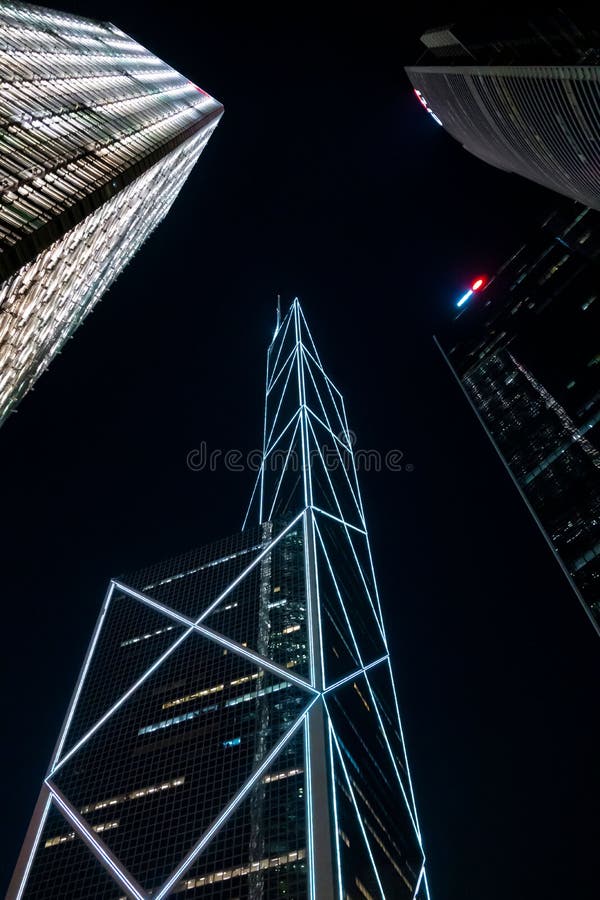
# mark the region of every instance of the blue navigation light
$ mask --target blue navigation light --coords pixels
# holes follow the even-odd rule
[[[456,306],[460,308],[461,307],[467,302],[472,295],[474,290],[470,289],[457,301]]]

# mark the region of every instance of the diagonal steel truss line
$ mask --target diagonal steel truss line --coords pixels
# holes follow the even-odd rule
[[[113,714],[179,646],[213,610],[261,561],[285,535],[302,517],[305,512],[301,512],[283,529],[209,606],[195,622],[188,626],[186,631],[177,638],[174,642],[137,680],[66,754],[59,760],[54,762],[49,773],[54,774],[104,723]],[[299,680],[302,686],[309,690],[314,690],[311,686],[297,675],[292,675],[288,670],[284,670],[286,674],[286,680]],[[276,665],[269,661],[270,666]],[[241,648],[246,652],[247,648]]]
[[[115,581],[117,589],[137,600],[153,608],[162,614],[192,629],[197,633],[218,644],[226,647],[235,654],[259,665],[263,668],[304,689],[313,693],[317,693],[308,680],[275,663],[268,658],[248,648],[236,641],[206,626],[201,625],[188,617],[170,608],[135,589],[129,587],[123,583]]]
[[[345,778],[347,787],[350,794],[360,828],[369,856],[381,895],[382,900],[386,900],[385,895],[374,858],[373,854],[360,811],[355,796],[351,781],[333,725],[326,700],[324,704],[327,712],[331,734],[335,743],[338,756]]]
[[[356,531],[364,536],[368,533],[363,529],[349,523],[343,519],[332,514],[313,504],[311,508],[314,512],[324,516],[352,530]]]
[[[413,900],[416,900],[425,872],[425,859],[423,862],[416,885],[416,887],[413,896]]]
[[[51,805],[52,799],[48,788],[48,794],[38,825],[30,850],[21,880],[16,894],[13,900],[20,900],[25,889],[33,862],[38,849],[39,842],[42,834]]]
[[[315,361],[314,357],[304,343],[300,343],[303,358],[303,362],[310,373],[312,382],[319,399],[324,415],[328,418],[322,396],[321,395],[321,390],[318,385],[313,367],[316,369],[318,375],[322,375],[328,394],[331,400],[331,391],[325,375],[320,365]],[[338,408],[336,404],[332,402],[332,408],[335,414],[339,428],[343,433],[345,440],[341,442],[349,449],[351,448],[351,443],[347,438],[346,429]]]
[[[296,351],[296,346],[294,345],[290,352],[283,363],[282,363],[276,376],[274,373],[272,380],[267,386],[266,393],[267,398],[281,377],[281,375],[285,372],[289,362]]]
[[[337,440],[347,451],[352,452],[352,446],[350,442],[347,438],[345,425],[340,416],[336,406],[333,407],[337,416],[339,425],[347,440],[342,441],[339,436],[335,434],[320,391],[313,372],[311,362],[312,358],[304,345],[301,345],[303,360],[310,375],[312,383],[319,400],[323,414],[328,423],[328,426],[332,431]]]
[[[327,724],[329,753],[329,764],[333,803],[333,810],[335,843],[337,870],[338,894],[337,900],[344,900],[343,894],[342,873],[340,846],[340,833],[337,803],[337,791],[335,777],[334,758],[332,728],[331,722],[328,720]]]
[[[404,735],[399,708],[393,673],[391,665],[391,659],[388,659],[388,666],[396,716],[400,736],[404,755],[404,759],[412,802],[412,806],[419,836],[421,842],[421,835],[416,804],[408,760]],[[426,888],[427,886],[427,880],[425,874]]]
[[[310,709],[319,698],[318,693],[311,700],[289,729],[284,734],[260,765],[250,776],[230,801],[217,818],[205,832],[156,894],[155,900],[160,900],[167,895],[178,880],[201,853],[207,845],[231,816],[257,782],[304,722]]]
[[[310,358],[320,371],[324,377],[333,405],[337,412],[344,430],[349,438],[349,432],[344,405],[343,396],[337,387],[327,374],[320,359],[316,346],[309,329],[301,307],[300,308],[300,313],[305,328],[314,350],[314,354],[303,341],[303,345]],[[333,395],[332,388],[338,398],[337,402]]]
[[[315,527],[317,534],[327,565],[329,573],[334,585],[339,605],[342,610],[346,624],[352,640],[358,661],[361,667],[364,665],[362,656],[355,637],[352,627],[339,587],[331,562],[327,553],[321,533],[317,523],[315,520]]]
[[[344,461],[342,458],[337,445],[342,446],[346,452],[350,454],[352,461],[354,460],[353,451],[347,430],[344,426],[343,421],[339,420],[343,430],[346,432],[347,442],[341,441],[339,437],[335,432],[333,428],[328,414],[322,399],[321,394],[313,374],[311,366],[306,355],[306,350],[302,345],[302,366],[308,370],[324,416],[325,422],[321,420],[316,411],[309,407],[310,413],[333,438],[345,474],[351,491],[358,509],[359,515],[364,525],[364,511],[361,504],[357,498],[359,495],[358,482],[355,468],[353,465],[353,471],[356,483],[355,487],[353,487],[349,478]]]
[[[358,669],[340,679],[332,685],[329,686],[322,691],[323,696],[324,695],[328,694],[350,681],[364,674],[369,670],[379,665],[389,659],[387,654],[365,666],[362,666]]]
[[[296,422],[289,446],[280,478],[277,487],[268,517],[269,522],[271,520],[283,481],[287,471],[288,462],[293,449],[294,444],[300,423],[300,419],[298,415],[298,421]]]
[[[314,411],[311,407],[307,407],[308,414],[334,439],[334,446],[349,487],[355,505],[358,512],[359,518],[364,525],[366,525],[363,511],[361,505],[358,500],[356,491],[348,475],[347,469],[343,459],[338,445],[342,446],[346,452],[352,456],[352,451],[341,442],[329,425],[324,422]]]
[[[382,638],[384,645],[387,649],[387,642],[384,629],[380,620],[377,615],[365,577],[353,543],[347,525],[343,519],[343,514],[339,506],[335,492],[332,492],[337,505],[346,535],[348,543],[351,549],[358,570],[362,581],[365,592],[371,606],[373,612],[374,618]],[[321,535],[319,530],[319,534],[326,558],[328,559],[328,555]],[[325,468],[327,479],[329,476]]]
[[[267,390],[273,382],[273,377],[276,371],[284,344],[286,339],[292,317],[291,312],[291,307],[284,320],[275,334],[267,352]],[[270,366],[270,355],[274,348],[275,342],[283,328],[283,333],[279,345],[278,353],[272,368]]]
[[[48,777],[45,782],[52,796],[52,800],[79,836],[90,849],[97,859],[122,888],[126,890],[128,895],[136,900],[148,900],[148,896],[137,882],[103,841],[96,834],[79,812],[72,805],[62,792]]]
[[[357,657],[362,667],[356,674],[364,673],[365,677],[376,713],[380,728],[383,734],[392,764],[395,773],[414,829],[420,844],[421,844],[421,835],[415,807],[415,801],[408,767],[406,750],[403,735],[401,741],[412,802],[412,806],[409,800],[397,765],[372,687],[367,674],[367,670],[382,662],[387,660],[390,674],[390,678],[394,678],[391,672],[391,665],[388,653],[375,662],[365,666],[361,652],[355,637],[354,632],[343,601],[335,575],[321,536],[317,523],[315,522],[316,531],[327,562],[328,567],[346,622],[351,637],[356,651]],[[338,683],[325,691],[331,690],[340,685]],[[350,680],[349,676],[340,683]]]
[[[271,421],[271,428],[265,440],[264,448],[268,447],[271,442],[274,430],[278,420],[279,414],[283,401],[286,396],[288,386],[294,367],[296,353],[294,353],[294,358],[292,358],[284,385],[282,389],[278,404],[274,415]],[[263,455],[266,455],[265,450],[263,450]]]
[[[415,809],[414,808],[414,798],[411,790],[411,796],[413,800],[413,806],[410,802],[395,758],[379,708],[378,703],[373,690],[366,669],[365,672],[365,679],[376,713],[380,729],[384,737],[391,762],[398,781],[405,804],[420,847],[422,840]],[[405,759],[406,761],[406,752],[403,740],[402,747]],[[389,664],[389,654],[387,660]]]
[[[281,430],[276,438],[272,440],[268,448],[264,452],[264,459],[265,461],[272,453],[293,424],[295,419],[299,418],[301,411],[297,409],[288,421],[283,429]]]
[[[92,637],[67,713],[52,760],[50,767],[50,772],[60,756],[68,733],[93,656],[108,610],[112,597],[114,589],[113,583],[111,582],[106,592],[98,621],[97,622]]]
[[[300,324],[298,312],[299,305],[296,297],[293,307],[294,309],[295,331],[298,351],[296,358],[298,385],[298,401],[302,414],[300,418],[301,428],[302,462],[304,497],[304,504],[307,508],[312,505],[313,499],[312,471],[308,449],[308,440],[306,406],[306,396],[304,374],[300,349]]]
[[[378,721],[385,740],[394,771],[396,775],[406,807],[418,840],[421,845],[421,835],[416,814],[415,803],[406,756],[406,750],[403,737],[401,739],[402,747],[411,794],[412,806],[407,795],[391,746],[367,672],[371,668],[387,660],[391,679],[392,678],[389,652],[374,662],[365,666],[361,652],[355,637],[354,632],[343,601],[335,575],[321,536],[317,522],[315,526],[320,543],[326,558],[328,567],[349,632],[352,639],[361,668],[353,676],[349,676],[324,691],[324,694],[344,683],[357,675],[364,673]]]

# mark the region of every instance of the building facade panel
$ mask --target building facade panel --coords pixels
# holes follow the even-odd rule
[[[215,128],[222,111],[221,105],[110,23],[98,23],[22,3],[1,0],[0,5],[0,123],[0,348],[0,424],[11,412],[148,236],[165,216]]]
[[[484,161],[504,170],[515,173],[593,208],[600,209],[600,155],[597,148],[600,135],[600,72],[596,66],[457,66],[408,67],[406,71],[412,83],[446,130],[470,152]]]
[[[279,328],[271,349],[283,348],[290,327],[293,380],[279,394],[267,393],[264,450],[253,512],[241,534],[112,581],[43,791],[54,805],[45,826],[39,805],[8,895],[12,898],[46,898],[49,881],[60,891],[80,891],[74,872],[84,854],[88,868],[94,855],[114,882],[116,896],[141,899],[177,896],[231,900],[406,898],[428,898],[423,849],[389,665],[388,651],[341,395],[328,398],[340,417],[329,439],[342,427],[342,444],[334,465],[309,441],[311,409],[320,399],[305,392],[308,353],[317,352],[296,300]],[[288,432],[288,452],[280,469],[268,468],[278,444],[269,439],[283,401],[294,399],[298,429]],[[354,501],[342,509],[334,496],[338,485],[354,485]],[[342,482],[328,478],[345,456],[350,455]],[[261,504],[279,516],[265,520]],[[332,387],[322,372],[320,390]]]
[[[564,568],[566,574],[594,624],[600,631],[600,555],[598,551],[600,512],[600,361],[596,342],[600,327],[600,302],[598,298],[598,261],[600,257],[600,222],[595,212],[567,203],[547,219],[533,237],[516,252],[446,330],[442,340],[447,359]]]

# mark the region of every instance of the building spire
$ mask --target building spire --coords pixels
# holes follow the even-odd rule
[[[276,328],[276,332],[278,331],[280,326],[281,320],[281,298],[279,292],[277,295],[277,311]]]

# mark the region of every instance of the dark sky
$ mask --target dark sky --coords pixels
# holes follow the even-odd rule
[[[322,13],[297,4],[269,16],[250,6],[242,16],[231,3],[216,10],[175,2],[74,2],[63,8],[114,22],[223,102],[226,113],[170,214],[0,432],[3,536],[0,548],[4,605],[3,877],[8,882],[109,578],[239,530],[251,487],[251,474],[190,472],[186,456],[204,440],[210,448],[250,450],[261,438],[265,350],[274,328],[275,296],[300,297],[326,366],[343,393],[358,447],[401,450],[414,472],[362,474],[362,483],[427,855],[433,900],[595,899],[600,878],[596,813],[600,799],[596,730],[598,639],[431,341],[473,274],[493,271],[552,204],[552,194],[473,159],[426,115],[413,96],[401,66],[418,58],[420,32],[441,19],[426,5],[397,22],[376,3],[325,21]]]

